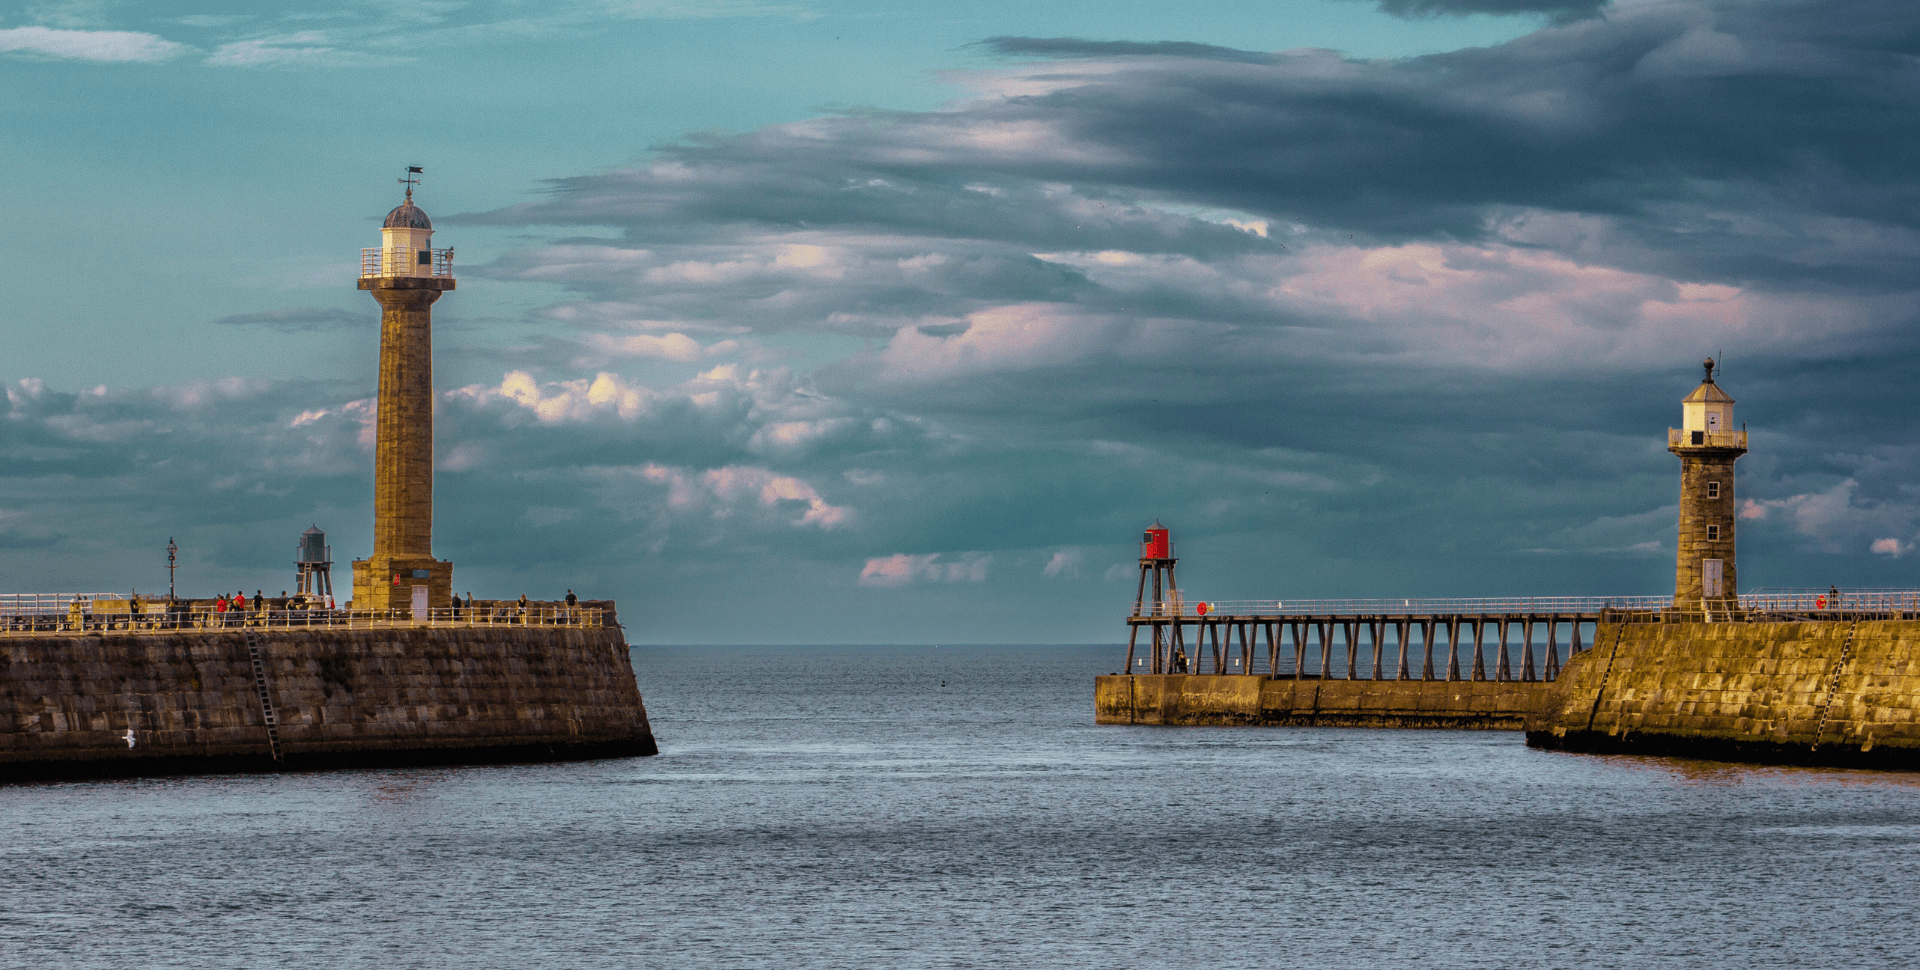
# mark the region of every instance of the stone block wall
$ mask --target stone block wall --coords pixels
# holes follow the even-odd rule
[[[261,631],[258,635],[283,758],[274,761],[245,636],[235,631],[174,631],[0,638],[0,780],[209,771],[561,759],[654,754],[655,746],[623,636],[617,625],[602,628],[541,627]]]
[[[1718,559],[1723,563],[1722,595],[1708,605],[1715,609],[1736,609],[1738,588],[1735,534],[1737,519],[1734,493],[1735,461],[1739,453],[1724,449],[1686,448],[1675,451],[1682,458],[1682,468],[1677,539],[1675,605],[1681,609],[1700,610],[1704,594],[1703,560]],[[1714,538],[1708,539],[1710,526],[1717,532]],[[1717,491],[1708,487],[1717,482]]]
[[[1096,724],[1325,726],[1518,730],[1550,685],[1539,682],[1349,680],[1238,675],[1110,675],[1096,678]]]
[[[1660,623],[1602,627],[1595,648],[1571,660],[1526,724],[1529,745],[1579,751],[1666,754],[1760,762],[1879,767],[1920,767],[1920,653],[1920,621],[1830,621],[1786,623]]]

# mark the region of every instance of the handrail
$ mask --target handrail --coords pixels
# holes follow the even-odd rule
[[[69,611],[71,602],[78,598],[85,604],[90,604],[96,600],[126,599],[127,593],[100,592],[96,593],[38,593],[0,594],[0,614],[22,613],[33,614],[65,613]]]
[[[1416,616],[1458,614],[1544,614],[1651,613],[1674,610],[1675,604],[1671,596],[1545,596],[1541,597],[1270,600],[1196,600],[1177,590],[1161,603],[1134,602],[1131,614],[1133,618],[1203,619],[1212,616],[1296,617],[1303,616]],[[1833,591],[1765,589],[1738,595],[1738,611],[1749,613],[1920,613],[1920,589],[1884,589]],[[1723,618],[1736,609],[1716,600],[1710,615]],[[1698,603],[1689,603],[1690,612],[1702,612]]]
[[[1209,615],[1260,616],[1491,614],[1597,613],[1603,611],[1647,611],[1671,608],[1671,596],[1618,596],[1610,597],[1550,597],[1252,600],[1171,600],[1156,604],[1149,602],[1133,603],[1133,617],[1183,617],[1202,618]]]
[[[425,610],[419,617],[410,610],[372,611],[277,609],[236,609],[222,612],[203,607],[168,611],[165,599],[144,603],[142,611],[84,612],[77,617],[68,612],[0,612],[0,637],[45,635],[51,633],[147,633],[189,631],[254,630],[456,628],[555,626],[598,628],[606,625],[605,611],[597,607],[530,607],[524,611],[511,604]]]
[[[361,278],[429,276],[449,278],[453,276],[452,266],[453,248],[419,250],[376,247],[362,249]],[[430,253],[430,264],[420,264],[417,257],[420,252]],[[424,266],[429,272],[420,272]]]
[[[1669,447],[1694,448],[1698,447],[1747,449],[1747,431],[1713,431],[1693,429],[1673,429],[1669,428]]]

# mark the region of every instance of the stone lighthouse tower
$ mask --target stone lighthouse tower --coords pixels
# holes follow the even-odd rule
[[[454,289],[451,249],[432,249],[432,221],[411,199],[419,168],[409,168],[405,201],[385,216],[381,247],[363,250],[359,289],[370,291],[382,308],[377,417],[374,550],[370,559],[353,562],[353,606],[356,610],[407,611],[423,619],[427,609],[450,606],[452,564],[432,556],[433,410],[431,307],[443,292]]]
[[[1738,609],[1735,552],[1735,525],[1734,468],[1736,460],[1747,451],[1747,432],[1735,429],[1732,419],[1734,400],[1714,382],[1715,362],[1710,358],[1704,362],[1705,376],[1702,384],[1683,400],[1683,428],[1669,431],[1669,448],[1682,462],[1674,604],[1677,610],[1718,612]]]

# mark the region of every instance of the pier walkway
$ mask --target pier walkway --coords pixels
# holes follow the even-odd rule
[[[330,629],[349,630],[563,626],[598,628],[609,623],[609,611],[589,600],[572,607],[556,602],[529,602],[524,609],[514,600],[479,601],[472,607],[377,611],[273,607],[256,610],[249,607],[217,611],[205,600],[177,600],[134,598],[121,594],[0,594],[0,637],[44,636],[50,634],[103,635],[149,634],[191,631],[201,632]]]
[[[1566,659],[1592,645],[1599,623],[1690,622],[1776,622],[1800,620],[1920,619],[1920,590],[1769,590],[1741,594],[1736,602],[1677,608],[1668,596],[1196,601],[1135,601],[1129,618],[1128,674],[1234,674],[1301,679],[1464,681],[1553,681]]]

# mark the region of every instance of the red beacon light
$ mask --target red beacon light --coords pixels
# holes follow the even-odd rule
[[[1146,529],[1141,548],[1141,559],[1171,559],[1171,546],[1169,530],[1156,520],[1154,524]]]

